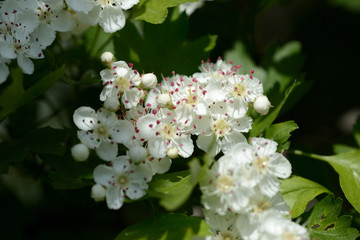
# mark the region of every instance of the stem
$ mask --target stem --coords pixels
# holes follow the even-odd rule
[[[296,150],[292,151],[287,151],[291,154],[292,154],[305,157],[312,158],[318,160],[324,161],[324,156],[322,156],[315,154],[310,153],[306,153],[300,150]]]
[[[92,51],[90,50],[94,49],[99,36],[100,30],[100,26],[98,25],[96,29],[95,35],[91,42],[89,50]],[[92,55],[91,57],[93,57]]]

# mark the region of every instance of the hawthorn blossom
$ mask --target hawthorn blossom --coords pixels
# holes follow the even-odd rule
[[[92,108],[83,106],[75,110],[73,117],[74,122],[81,131],[78,131],[78,137],[82,143],[90,148],[95,149],[99,157],[104,160],[109,161],[113,160],[117,155],[118,151],[118,147],[117,143],[125,143],[131,139],[134,134],[134,127],[128,120],[119,120],[115,113],[109,111],[103,108],[99,109],[96,113]]]
[[[111,69],[105,69],[100,72],[104,87],[100,95],[100,100],[106,102],[103,104],[108,105],[109,109],[116,110],[119,106],[118,100],[120,97],[122,102],[127,109],[135,107],[139,102],[142,96],[143,96],[143,92],[135,86],[138,86],[140,82],[140,76],[138,72],[129,67],[127,63],[123,61],[118,61],[111,64]]]
[[[173,148],[177,149],[179,155],[185,158],[190,157],[193,152],[194,148],[190,133],[186,131],[186,125],[178,121],[178,116],[176,111],[165,109],[161,109],[154,114],[152,113],[143,116],[138,119],[136,126],[140,135],[148,141],[148,148],[152,156],[156,158],[162,158],[166,156],[168,151],[172,151],[172,147]]]
[[[100,165],[95,168],[93,173],[95,182],[106,188],[105,192],[106,200],[108,208],[113,209],[119,209],[123,204],[126,197],[127,197],[133,200],[138,199],[145,195],[148,188],[148,184],[147,183],[151,180],[152,176],[147,169],[143,167],[130,164],[127,158],[123,156],[120,156],[110,162],[110,166]]]

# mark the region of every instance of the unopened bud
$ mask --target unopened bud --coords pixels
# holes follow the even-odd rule
[[[167,156],[170,158],[174,158],[178,157],[178,149],[174,147],[172,147],[168,149],[167,152]]]
[[[266,96],[262,95],[258,97],[257,97],[254,102],[254,109],[259,113],[262,115],[266,115],[269,111],[270,107],[272,107],[270,102]]]
[[[137,163],[141,162],[145,160],[147,156],[147,152],[146,148],[139,146],[134,146],[136,147],[131,147],[128,152],[128,155],[130,159]]]
[[[106,193],[106,189],[101,185],[99,184],[97,184],[93,186],[91,190],[91,197],[96,201],[103,201],[105,198]]]
[[[114,61],[114,57],[113,53],[109,52],[104,52],[101,56],[102,63],[103,62],[108,64],[113,62]]]
[[[170,94],[160,94],[156,100],[159,105],[164,106],[168,103],[169,103],[171,99],[169,95]]]
[[[89,150],[87,146],[81,143],[80,144],[74,145],[71,149],[71,153],[74,160],[78,162],[82,162],[87,160],[89,156]]]
[[[155,87],[157,83],[157,78],[155,74],[151,73],[146,73],[148,74],[144,74],[141,78],[141,82],[142,82],[144,88],[150,88],[150,89]]]

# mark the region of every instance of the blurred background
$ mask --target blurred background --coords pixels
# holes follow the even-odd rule
[[[185,40],[192,41],[208,34],[217,36],[216,45],[209,56],[213,62],[220,56],[226,59],[240,55],[239,60],[241,64],[241,54],[245,54],[244,62],[255,64],[246,68],[257,70],[254,76],[278,77],[278,88],[284,88],[295,79],[304,79],[304,83],[275,122],[294,120],[300,128],[292,133],[290,149],[297,149],[324,155],[334,155],[334,144],[344,144],[348,146],[356,147],[352,132],[353,126],[360,113],[360,60],[360,2],[349,0],[268,0],[215,0],[206,2],[202,8],[196,10],[188,19],[188,30]],[[104,203],[96,203],[91,199],[89,182],[79,189],[54,189],[47,174],[50,166],[40,163],[35,154],[29,154],[21,164],[13,160],[7,174],[0,174],[0,239],[113,239],[122,229],[145,218],[153,206],[150,201],[129,203],[117,211],[108,210]],[[50,126],[56,128],[68,128],[70,137],[69,146],[76,142],[76,130],[72,122],[72,113],[78,107],[83,105],[95,108],[101,106],[97,96],[101,90],[101,85],[97,80],[85,85],[72,85],[64,81],[60,81],[38,98],[20,109],[1,122],[0,139],[2,143],[0,149],[9,149],[16,152],[16,147],[10,148],[8,143],[14,142],[36,127]],[[288,156],[293,166],[293,173],[320,183],[344,199],[343,211],[353,214],[340,189],[337,175],[328,164],[294,156],[290,152]],[[80,59],[70,55],[86,57],[91,54],[85,49],[77,49],[76,53],[67,50],[53,61],[58,62],[64,61],[69,65],[68,74],[76,81],[81,81],[82,74],[91,68],[95,70],[88,76],[95,76],[103,68],[98,59],[89,61],[87,66],[83,65]],[[277,90],[269,87],[268,96],[274,105],[280,101]],[[40,75],[29,77],[25,84],[33,84]],[[119,32],[119,39],[131,30],[127,28]],[[50,51],[61,51],[56,44]],[[196,193],[190,200],[197,204]],[[83,166],[69,164],[68,167],[81,168]],[[47,63],[39,61],[38,69]],[[193,69],[183,70],[191,72],[198,67],[194,65]],[[355,226],[359,229],[359,222],[354,221]],[[282,78],[289,82],[283,85]],[[191,209],[180,209],[188,211],[191,215]],[[51,63],[51,54],[47,60]],[[280,54],[287,54],[283,59]]]

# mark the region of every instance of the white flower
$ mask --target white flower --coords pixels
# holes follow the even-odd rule
[[[291,165],[287,159],[281,154],[276,152],[277,148],[277,143],[271,140],[263,138],[251,138],[251,145],[245,144],[241,145],[241,149],[234,146],[230,151],[234,153],[237,152],[237,156],[238,160],[243,162],[250,163],[252,170],[256,176],[255,178],[258,183],[259,188],[262,194],[264,194],[269,197],[273,196],[278,192],[280,185],[278,178],[288,178],[291,174]]]
[[[276,239],[283,240],[306,240],[310,239],[309,234],[306,229],[302,226],[286,218],[277,211],[275,210],[267,211],[267,212],[263,214],[260,225],[258,230],[259,234],[258,240],[272,240]]]
[[[221,215],[225,215],[229,211],[239,213],[243,211],[248,207],[249,201],[254,192],[253,187],[255,186],[250,175],[249,177],[249,170],[247,165],[238,163],[231,155],[224,155],[208,170],[205,176],[200,183],[201,190],[203,193],[202,198],[202,202],[205,208],[206,209],[211,210]]]
[[[197,146],[201,149],[209,153],[216,154],[220,152],[221,150],[225,153],[227,153],[230,147],[234,144],[240,142],[246,142],[246,138],[241,134],[247,132],[251,129],[252,118],[245,116],[241,118],[235,119],[231,117],[228,113],[227,108],[227,104],[223,102],[217,102],[210,106],[209,107],[209,115],[211,116],[211,120],[209,125],[204,133],[199,135],[197,142]]]
[[[84,144],[80,143],[80,144],[75,145],[71,148],[71,152],[72,156],[73,157],[75,161],[82,162],[87,160],[89,156],[89,151],[88,147]]]
[[[156,158],[161,158],[166,156],[168,149],[173,148],[178,149],[178,154],[185,158],[190,157],[193,152],[194,148],[189,132],[186,131],[186,126],[178,121],[178,117],[176,111],[172,111],[167,109],[161,109],[155,114],[148,114],[143,116],[139,118],[136,124],[137,128],[139,131],[139,135],[146,139],[148,142],[148,147],[150,154]]]
[[[118,61],[111,64],[111,69],[103,69],[100,73],[104,86],[103,90],[100,95],[100,101],[109,101],[114,102],[121,97],[122,102],[127,109],[135,107],[139,102],[143,94],[143,92],[136,87],[140,82],[140,78],[139,73],[135,70],[131,69],[126,62],[122,61]],[[110,106],[115,106],[114,104],[110,104]]]
[[[128,120],[119,120],[113,112],[110,112],[103,108],[99,109],[98,112],[89,107],[81,107],[74,111],[73,119],[74,123],[83,131],[78,131],[78,137],[80,141],[90,148],[95,149],[99,157],[104,160],[109,161],[113,159],[117,156],[118,146],[116,143],[125,143],[131,139],[134,134],[134,127]]]
[[[271,106],[271,104],[267,97],[263,95],[261,95],[257,97],[254,102],[254,109],[259,113],[262,115],[266,115],[268,113]]]
[[[240,234],[235,224],[237,218],[236,214],[231,212],[227,212],[225,215],[221,215],[217,214],[210,210],[204,210],[203,212],[204,214],[206,223],[208,224],[210,228],[209,230],[212,234],[213,235],[205,239],[208,240],[238,240],[242,239]]]
[[[89,18],[93,18],[97,19],[101,27],[107,32],[111,33],[119,30],[123,28],[125,24],[125,18],[123,10],[127,10],[131,8],[140,1],[138,0],[66,0],[66,2],[74,11],[82,13],[85,15],[91,13]],[[85,16],[81,17],[85,19]]]
[[[126,196],[127,197],[133,200],[138,199],[145,195],[148,187],[147,181],[148,183],[151,179],[152,175],[150,174],[148,170],[140,166],[135,166],[130,164],[126,157],[120,156],[111,162],[112,166],[100,165],[95,168],[93,173],[95,182],[102,185],[106,188],[106,200],[108,208],[113,209],[119,209],[123,204]]]

